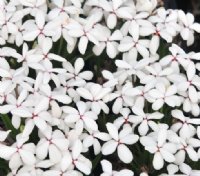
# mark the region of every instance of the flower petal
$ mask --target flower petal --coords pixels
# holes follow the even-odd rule
[[[117,152],[119,157],[121,161],[125,163],[129,163],[133,160],[133,156],[131,152],[126,145],[122,144],[120,144],[117,149]]]

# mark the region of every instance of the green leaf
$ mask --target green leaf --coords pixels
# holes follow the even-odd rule
[[[100,161],[100,160],[102,156],[101,152],[100,154],[98,154],[92,162],[92,170],[94,170],[97,166]]]
[[[11,137],[15,138],[16,136],[19,132],[17,129],[15,129],[11,122],[11,121],[10,117],[6,114],[0,114],[0,116],[7,130],[11,130],[11,134],[10,132],[11,136]]]
[[[0,175],[7,175],[7,174],[9,170],[8,163],[4,160],[0,158]]]

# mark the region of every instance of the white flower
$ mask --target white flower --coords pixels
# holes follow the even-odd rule
[[[115,63],[119,70],[118,72],[119,76],[119,80],[121,84],[129,77],[133,75],[137,75],[138,72],[141,72],[142,69],[150,63],[150,59],[149,58],[145,58],[138,61],[137,58],[137,56],[132,53],[124,53],[123,56],[123,60],[116,60]]]
[[[138,52],[142,57],[146,58],[144,57],[149,57],[149,49],[148,51],[149,44],[149,40],[143,39],[139,39],[139,36],[135,36],[135,33],[131,32],[131,36],[133,37],[127,36],[125,36],[120,42],[119,47],[118,45],[118,50],[121,52],[127,52],[131,53],[137,57]]]
[[[194,42],[194,31],[198,32],[199,34],[200,32],[200,25],[198,23],[194,23],[194,16],[190,13],[185,14],[182,10],[179,10],[178,12],[178,16],[180,21],[183,25],[182,26],[181,31],[180,33],[182,38],[187,41],[187,44],[188,46],[193,44]]]
[[[133,124],[137,123],[136,120],[135,116],[131,114],[129,113],[131,113],[130,109],[126,108],[122,108],[121,110],[120,108],[120,114],[123,116],[119,116],[114,122],[114,124],[118,129],[125,124]]]
[[[14,13],[8,13],[4,8],[2,11],[1,9],[0,16],[0,21],[1,31],[1,35],[4,40],[8,40],[9,34],[13,34],[17,32],[17,27],[15,23],[15,18]]]
[[[185,54],[184,50],[177,45],[176,44],[172,44],[172,45],[169,49],[169,50],[171,53],[171,55],[168,55],[164,57],[159,61],[162,66],[166,66],[169,65],[173,68],[174,72],[175,72],[179,73],[180,71],[180,64],[183,65],[185,65]]]
[[[173,10],[166,10],[166,9],[162,7],[157,9],[156,10],[157,13],[154,15],[149,17],[148,20],[155,24],[160,24],[164,25],[164,27],[166,31],[167,32],[171,35],[173,36],[177,35],[177,31],[178,33],[180,29],[180,26],[177,22],[178,18],[178,15],[177,11]]]
[[[90,105],[93,112],[96,112],[94,113],[99,114],[102,109],[105,113],[107,113],[109,112],[109,108],[108,107],[104,102],[104,100],[105,96],[109,94],[111,90],[110,88],[103,88],[101,85],[93,83],[94,84],[88,84],[88,88],[77,88],[76,90],[80,96],[87,100],[87,101],[91,101],[91,105]]]
[[[193,161],[198,161],[199,159],[198,154],[195,150],[194,148],[199,148],[200,146],[200,140],[191,137],[191,138],[188,139],[180,138],[180,142],[177,146],[177,148],[178,152],[175,155],[175,159],[176,157],[175,163],[180,165],[181,164],[185,161],[186,156],[186,152],[188,154],[189,158]]]
[[[140,28],[140,35],[143,36],[147,36],[152,35],[151,41],[150,42],[149,49],[152,54],[156,54],[160,44],[160,38],[162,38],[168,42],[168,43],[172,42],[173,36],[167,32],[165,26],[164,26],[160,24],[155,25],[157,26],[152,25],[148,26],[144,26]]]
[[[52,163],[56,163],[60,162],[60,161],[62,157],[62,151],[68,149],[68,141],[65,137],[63,133],[59,130],[52,131],[52,129],[53,128],[49,127],[43,132],[44,137],[41,137],[39,142],[38,143],[36,147],[36,155],[40,160],[44,160],[47,156],[48,154],[49,156],[49,158]]]
[[[26,138],[21,137],[21,135],[18,135],[16,139],[17,139],[16,143],[15,143],[11,146],[6,146],[2,144],[0,144],[0,150],[1,148],[0,154],[1,158],[3,158],[9,160],[9,167],[12,169],[17,169],[22,165],[28,165],[30,166],[35,164],[36,160],[35,155],[34,157],[35,151],[35,146],[33,143],[29,143],[25,144],[26,141],[28,141],[28,137]]]
[[[175,85],[170,85],[172,86],[167,87],[162,83],[157,83],[156,85],[156,89],[153,89],[149,91],[149,95],[154,99],[152,106],[152,108],[155,110],[159,110],[162,106],[163,108],[164,103],[168,104],[166,105],[173,107],[182,105],[181,104],[181,99],[176,95],[175,94],[177,93],[177,89]]]
[[[125,106],[132,106],[134,101],[133,97],[137,95],[138,93],[139,95],[139,90],[138,92],[137,88],[132,88],[132,84],[128,82],[126,84],[121,87],[117,88],[117,92],[116,90],[113,94],[113,96],[116,98],[113,104],[112,109],[113,113],[118,114],[124,105]]]
[[[46,10],[47,6],[46,8],[47,3],[46,5],[45,0],[19,0],[19,1],[23,6],[28,7],[24,9],[28,9],[26,10],[30,11],[31,15],[35,16],[38,10],[41,10],[45,12],[46,14]]]
[[[53,32],[52,26],[48,25],[45,25],[45,18],[46,14],[44,14],[44,12],[40,10],[38,10],[35,16],[35,20],[30,20],[26,21],[23,25],[25,30],[23,32],[23,39],[26,41],[34,41],[37,37],[39,41],[43,40],[46,36],[53,36],[54,34],[54,30]]]
[[[82,71],[85,65],[83,58],[77,58],[74,64],[74,68],[70,62],[67,62],[63,63],[63,67],[67,70],[67,73],[64,75],[62,75],[66,78],[64,79],[70,80],[68,81],[72,84],[70,85],[77,86],[75,85],[79,86],[82,86],[86,84],[86,81],[84,80],[91,80],[93,76],[93,73],[90,71]]]
[[[131,10],[128,6],[123,6],[124,1],[123,0],[119,0],[117,1],[113,0],[110,2],[109,2],[105,0],[101,0],[103,1],[99,1],[99,6],[105,11],[109,13],[107,16],[106,20],[107,26],[111,29],[113,29],[117,24],[117,20],[118,16],[120,18],[129,18],[133,17],[131,15],[130,9]]]
[[[72,165],[85,174],[88,175],[91,173],[92,165],[90,161],[81,154],[83,146],[80,140],[76,140],[73,145],[71,149],[71,153],[67,151],[64,155],[61,161],[61,168],[62,170],[66,170],[70,165]]]
[[[112,165],[109,161],[105,160],[102,160],[101,163],[102,168],[103,172],[100,176],[121,176],[125,175],[128,176],[132,176],[134,175],[133,171],[127,169],[123,169],[119,171],[112,170]]]
[[[27,112],[20,116],[26,118],[25,126],[22,135],[23,137],[28,136],[30,135],[35,125],[42,131],[46,130],[46,129],[48,126],[47,122],[51,123],[50,122],[52,121],[52,117],[50,113],[47,112],[47,110],[49,106],[49,99],[45,97],[43,97],[38,103],[35,107],[35,108],[30,111],[25,111]]]
[[[38,58],[40,58],[46,62],[50,62],[48,61],[53,60],[60,62],[66,62],[66,59],[60,56],[53,53],[50,53],[51,47],[52,49],[53,44],[52,40],[48,37],[44,38],[43,40],[39,40],[39,45],[41,49],[41,54],[36,54],[35,56],[36,60]]]
[[[107,80],[103,85],[103,87],[110,87],[111,88],[118,84],[118,80],[117,76],[116,76],[111,72],[107,70],[103,70],[102,73],[103,77]]]
[[[148,1],[142,0],[137,0],[136,7],[138,11],[146,11],[151,12],[157,5],[157,1],[155,0],[146,0]]]
[[[139,77],[141,81],[141,83],[146,84],[148,84],[154,86],[158,83],[164,83],[166,85],[170,85],[168,78],[168,76],[172,75],[173,73],[173,69],[169,67],[163,68],[162,67],[160,63],[156,62],[153,64],[145,67],[145,71],[149,74],[143,74],[139,75]]]
[[[153,166],[156,170],[160,170],[164,165],[164,160],[168,162],[174,162],[175,160],[174,153],[175,153],[177,149],[176,150],[176,145],[172,143],[166,141],[167,139],[167,130],[165,129],[161,129],[158,133],[156,138],[153,138],[149,136],[144,136],[140,138],[140,141],[145,148],[145,150],[149,151],[150,153],[154,154],[153,162]]]
[[[99,43],[98,40],[97,40],[92,32],[93,28],[93,25],[95,25],[95,19],[92,15],[91,17],[87,19],[87,23],[83,25],[77,22],[70,23],[67,27],[68,31],[68,34],[73,37],[79,38],[80,36],[79,45],[78,43],[78,48],[81,54],[85,54],[88,44],[89,40],[90,41],[96,45],[100,44]]]
[[[111,58],[115,58],[118,53],[118,45],[117,41],[119,41],[123,38],[122,33],[118,30],[114,31],[111,35],[111,31],[109,29],[105,28],[104,31],[105,29],[104,33],[103,38],[101,38],[99,39],[99,43],[98,47],[96,44],[93,48],[93,52],[97,55],[100,55],[106,47],[106,52],[109,57]]]
[[[42,68],[37,68],[40,72],[43,85],[44,84],[48,84],[51,80],[55,83],[56,87],[60,87],[60,83],[59,74],[64,74],[66,72],[64,68],[53,68],[53,66],[52,62],[47,62],[43,61],[41,67]]]
[[[83,144],[84,147],[88,148],[93,145],[94,153],[96,155],[100,153],[101,151],[101,145],[99,141],[99,139],[103,141],[107,141],[111,139],[110,138],[109,134],[103,132],[95,131],[89,131],[88,129],[89,133],[90,134],[82,134],[84,135]]]
[[[186,139],[184,138],[188,138],[188,139],[195,134],[195,130],[196,131],[194,126],[192,125],[199,125],[200,123],[200,119],[196,118],[197,119],[184,116],[183,112],[180,110],[173,110],[172,112],[172,116],[180,121],[177,121],[179,122],[174,123],[171,127],[172,130],[176,132],[179,131],[179,133],[181,137],[181,138]]]
[[[190,62],[187,67],[186,70],[186,72],[187,78],[178,85],[178,90],[181,91],[187,91],[188,93],[188,95],[191,101],[194,103],[198,102],[197,88],[198,90],[200,87],[200,78],[197,74],[196,76],[196,70],[195,66],[193,62]]]
[[[137,107],[138,106],[134,106],[133,105],[132,110],[136,116],[131,120],[137,124],[139,124],[138,130],[139,134],[143,136],[146,135],[149,130],[149,125],[150,127],[154,125],[156,123],[152,120],[158,120],[162,119],[164,115],[158,112],[150,113],[144,113],[143,108]]]
[[[55,7],[48,13],[48,17],[50,20],[54,19],[58,16],[62,14],[61,13],[73,14],[77,14],[76,15],[80,13],[81,11],[81,9],[75,6],[69,2],[66,3],[64,0],[53,0],[53,3],[57,6]]]
[[[67,95],[61,93],[57,91],[51,91],[51,87],[47,84],[43,84],[45,85],[41,85],[40,90],[45,94],[48,99],[49,97],[49,101],[56,101],[64,104],[68,104],[71,103],[71,98]]]
[[[66,106],[62,107],[64,112],[67,114],[64,118],[66,124],[74,123],[78,123],[82,125],[81,126],[85,128],[93,131],[97,131],[98,129],[97,123],[94,121],[98,118],[96,114],[92,111],[88,111],[88,107],[87,104],[81,101],[80,101],[76,103],[77,109],[73,108],[69,106]]]
[[[190,167],[197,167],[200,156],[200,121],[198,117],[200,113],[200,75],[200,52],[185,52],[182,47],[182,42],[180,36],[190,45],[194,42],[194,32],[200,33],[200,24],[194,22],[194,16],[190,13],[185,13],[181,10],[166,9],[157,7],[157,0],[31,0],[0,0],[0,111],[1,115],[0,124],[0,158],[8,164],[8,168],[1,168],[9,171],[8,176],[80,176],[87,175],[116,176],[131,176],[135,175],[146,176],[150,175],[171,176],[177,176],[181,174],[185,176],[200,176],[200,171]],[[108,154],[111,162],[107,161]]]
[[[126,145],[131,145],[137,142],[139,138],[138,135],[133,134],[132,130],[130,126],[124,126],[118,135],[118,130],[116,126],[115,125],[111,123],[107,123],[106,125],[108,132],[110,135],[112,139],[105,143],[102,147],[102,154],[105,155],[109,155],[113,153],[117,148],[117,152],[119,157],[121,161],[125,163],[129,163],[133,160],[133,156],[131,151],[130,150]]]

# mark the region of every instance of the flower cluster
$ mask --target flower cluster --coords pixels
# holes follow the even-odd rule
[[[200,74],[200,53],[188,52],[181,48],[185,42],[187,46],[193,45],[195,36],[200,32],[200,24],[196,23],[191,13],[185,13],[181,10],[167,10],[161,7],[157,7],[157,0],[15,0],[0,0],[0,120],[3,124],[0,133],[0,158],[7,161],[9,168],[8,176],[81,176],[86,175],[119,176],[177,175],[194,176],[200,175],[200,169],[197,163],[200,159]]]

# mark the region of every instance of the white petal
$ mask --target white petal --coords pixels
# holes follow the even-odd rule
[[[156,99],[164,97],[163,93],[159,91],[161,90],[159,89],[160,90],[156,89],[153,89],[148,92],[150,96]],[[162,84],[157,84],[157,86],[160,85],[164,85]],[[164,90],[162,91],[165,91],[165,87]]]
[[[144,136],[140,138],[140,141],[143,146],[156,146],[156,142],[154,141],[152,137],[146,136]]]
[[[166,93],[165,94],[166,96],[170,96],[176,94],[177,92],[177,87],[173,85],[171,87],[170,85],[167,89]]]
[[[165,161],[170,162],[174,162],[175,160],[175,159],[174,155],[167,151],[168,150],[160,149],[160,152]]]
[[[72,160],[71,156],[69,152],[66,152],[62,158],[61,163],[61,168],[62,170],[66,170],[70,165],[71,163],[72,165]]]
[[[101,161],[102,169],[105,173],[106,173],[112,174],[112,164],[108,161],[104,159],[104,160]]]
[[[39,159],[44,160],[47,155],[49,146],[49,142],[47,141],[44,142],[40,144],[36,147],[36,154]]]
[[[23,40],[27,41],[31,41],[35,40],[38,35],[39,35],[39,31],[37,29],[36,31],[32,31],[28,32],[23,35]]]
[[[188,154],[190,159],[193,161],[198,161],[198,155],[195,150],[191,147],[187,147],[186,150]]]
[[[189,81],[193,81],[192,80],[196,72],[196,70],[195,66],[193,62],[190,62],[187,68],[187,76]]]
[[[42,10],[38,10],[36,16],[36,20],[35,18],[36,22],[36,23],[39,28],[39,29],[43,29],[43,27],[45,23],[45,16]]]
[[[31,114],[28,110],[21,108],[16,108],[10,112],[13,113],[11,114],[21,117],[32,117],[32,112]]]
[[[8,113],[14,108],[13,105],[2,105],[4,106],[0,106],[0,113],[3,114],[7,114]]]
[[[149,129],[148,125],[147,120],[144,120],[139,126],[138,128],[139,134],[143,136],[144,135],[146,135]]]
[[[38,114],[39,112],[47,110],[49,106],[49,99],[45,97],[45,98],[42,99],[36,106],[34,112],[34,114]]]
[[[191,25],[193,26],[189,27],[194,30],[199,33],[200,33],[200,24],[199,23],[195,23]]]
[[[113,113],[118,114],[119,112],[122,108],[123,102],[122,98],[117,98],[114,103],[112,109]]]
[[[8,136],[11,131],[12,130],[7,130],[9,131],[0,131],[0,142],[6,141],[5,140]]]
[[[77,58],[74,65],[75,69],[75,74],[77,74],[83,69],[84,65],[84,60],[82,58],[78,58],[78,60]]]
[[[103,144],[102,149],[102,154],[105,155],[109,155],[115,152],[116,149],[118,144],[116,141],[112,140],[110,141],[109,141]]]
[[[107,22],[107,26],[111,29],[112,29],[116,26],[117,22],[117,18],[115,14],[112,13],[108,15]]]
[[[165,129],[161,129],[158,133],[158,145],[159,147],[163,146],[163,145],[165,142],[167,138],[167,130]]]
[[[117,54],[117,52],[118,52],[116,43],[111,42],[107,42],[107,46],[106,50],[107,54],[110,58],[115,58]]]
[[[184,39],[182,40],[188,40],[189,38],[189,32],[190,32],[188,28],[184,28],[181,32],[182,33],[180,33],[182,38]]]
[[[124,37],[123,36],[120,30],[115,30],[112,34],[109,39],[112,40],[116,40],[114,41],[119,40],[120,40]]]
[[[119,157],[121,161],[125,163],[129,163],[133,160],[133,156],[131,152],[128,148],[128,147],[123,144],[120,144],[117,149],[117,152]]]
[[[36,117],[36,119],[34,119],[35,125],[42,131],[46,130],[47,126],[47,123],[42,119],[40,118],[42,117]]]
[[[88,163],[77,161],[76,160],[75,164],[78,170],[79,170],[85,174],[88,175],[91,173],[91,168],[86,164]]]
[[[126,144],[131,145],[135,143],[139,140],[139,136],[138,135],[130,134],[126,136],[121,139],[120,138],[120,142]]]
[[[133,113],[139,116],[145,116],[145,114],[142,108],[141,107],[133,106],[132,109]]]
[[[180,110],[173,110],[171,114],[172,114],[172,116],[182,121],[185,121],[185,116],[184,116],[182,111]]]
[[[87,104],[86,103],[82,101],[78,101],[76,104],[77,107],[80,115],[86,114],[85,113],[87,109]]]
[[[88,128],[94,131],[97,131],[98,129],[97,123],[92,119],[85,116],[84,118],[83,116],[83,120],[85,124],[87,127]]]
[[[17,152],[13,154],[9,162],[9,167],[14,170],[14,169],[18,169],[22,164],[21,158],[19,154],[19,152],[18,154]]]
[[[93,96],[92,95],[87,89],[83,88],[77,88],[76,90],[79,95],[85,99],[92,100],[93,100]]]
[[[51,39],[47,37],[48,38],[45,38],[42,42],[42,46],[43,54],[48,54],[51,48],[52,48],[52,43],[53,45],[52,40],[53,39]]]
[[[6,160],[9,160],[12,155],[16,152],[16,148],[3,145],[4,144],[0,144],[0,157]]]
[[[178,151],[175,155],[175,159],[176,157],[175,163],[180,165],[181,164],[185,161],[185,151],[183,150]]]
[[[162,156],[160,153],[161,152],[156,152],[153,159],[153,167],[157,170],[159,170],[163,167],[164,163]]]
[[[68,104],[71,103],[72,100],[71,99],[68,95],[55,95],[54,94],[53,99],[55,99],[60,102],[64,104]]]
[[[49,157],[51,161],[51,162],[56,163],[60,162],[60,161],[62,157],[61,153],[57,147],[53,144],[49,146]]]
[[[129,28],[129,32],[132,36],[135,42],[136,41],[137,41],[139,37],[139,26],[134,19],[131,23],[130,27]]]
[[[77,159],[80,154],[82,150],[82,144],[80,140],[76,140],[72,148],[72,155],[73,159]]]
[[[132,66],[125,61],[121,60],[116,60],[115,63],[117,67],[126,69],[130,69],[131,67]]]
[[[150,42],[150,46],[149,47],[150,51],[154,56],[156,54],[159,47],[160,41],[159,36],[155,35],[154,35],[151,40]]]
[[[164,102],[164,100],[162,99],[158,99],[153,103],[152,108],[154,110],[158,110],[163,106]]]
[[[143,46],[144,45],[137,44],[136,47],[141,56],[143,56],[143,58],[149,57],[149,53],[148,49]]]
[[[3,77],[8,77],[8,78],[12,77],[11,73],[8,71],[1,68],[0,69],[0,76]]]
[[[117,130],[116,126],[111,123],[107,123],[106,126],[107,129],[111,137],[117,141],[119,138],[118,134],[118,130]]]
[[[28,120],[25,124],[25,127],[22,134],[23,137],[29,136],[33,130],[33,129],[35,125],[32,119]]]
[[[56,61],[62,62],[66,62],[66,59],[58,55],[53,53],[49,53],[48,56],[48,58]]]
[[[36,160],[34,156],[31,152],[24,150],[19,150],[20,155],[23,162],[28,165],[34,165],[36,161]]]
[[[197,90],[193,87],[195,86],[189,86],[188,93],[189,93],[189,97],[192,102],[193,103],[197,103],[198,101],[198,95]]]
[[[78,48],[81,54],[85,54],[87,48],[88,42],[88,38],[86,36],[82,36],[79,41]]]

